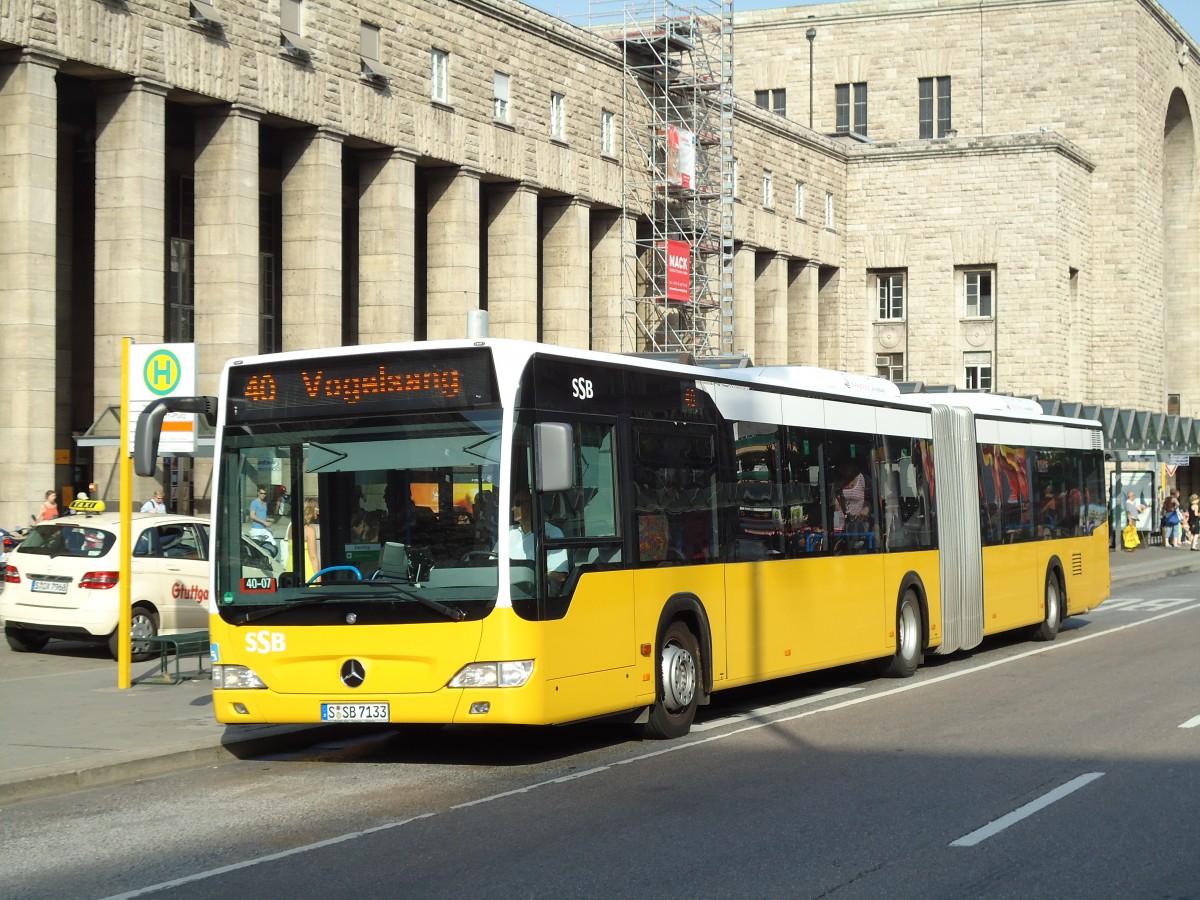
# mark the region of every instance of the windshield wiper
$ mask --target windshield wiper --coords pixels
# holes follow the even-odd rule
[[[287,609],[293,609],[304,606],[316,605],[326,602],[335,595],[330,594],[322,596],[309,596],[296,600],[287,600],[284,604],[246,613],[242,616],[241,623],[246,623],[264,618]]]
[[[241,623],[246,623],[268,617],[285,610],[324,603],[332,599],[378,599],[378,592],[367,592],[353,591],[332,593],[321,596],[310,596],[295,600],[286,600],[284,604],[246,613],[242,616]],[[461,609],[449,606],[431,598],[402,588],[392,582],[373,581],[374,584],[385,585],[391,590],[405,598],[416,602],[454,621],[463,621],[467,614]]]
[[[461,621],[466,618],[466,613],[461,609],[449,606],[424,595],[402,588],[394,582],[377,580],[373,583],[386,585],[400,595],[417,602],[446,617],[456,621]]]

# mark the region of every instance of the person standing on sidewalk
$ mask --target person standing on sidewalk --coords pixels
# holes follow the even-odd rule
[[[1189,513],[1188,517],[1190,526],[1190,549],[1194,551],[1200,549],[1200,496],[1194,493],[1189,496]]]
[[[164,499],[164,492],[161,488],[153,492],[152,497],[145,502],[141,508],[141,513],[149,513],[166,514],[166,509]]]
[[[1162,526],[1164,547],[1177,549],[1182,548],[1180,521],[1180,509],[1177,489],[1172,489],[1164,501],[1162,508]]]
[[[1127,492],[1125,504],[1125,511],[1127,519],[1127,527],[1132,526],[1135,534],[1137,533],[1140,514],[1147,508],[1144,505],[1138,502],[1135,492],[1131,490]],[[1133,546],[1126,546],[1125,549],[1131,552],[1139,545],[1135,543]]]

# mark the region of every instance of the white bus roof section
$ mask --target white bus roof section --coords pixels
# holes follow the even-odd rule
[[[1028,398],[984,393],[964,392],[948,392],[933,394],[904,394],[905,399],[929,406],[938,404],[969,409],[975,413],[986,413],[990,412],[1019,414],[1023,417],[1033,417],[1042,418],[1046,415],[1038,401]]]
[[[767,380],[782,383],[795,388],[838,394],[847,393],[889,398],[901,396],[898,386],[887,379],[808,366],[760,366],[735,371],[739,376],[743,374],[755,380]]]

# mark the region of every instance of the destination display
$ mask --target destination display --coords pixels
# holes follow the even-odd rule
[[[483,350],[435,353],[387,353],[275,362],[234,368],[230,373],[226,421],[234,423],[313,417],[333,417],[384,412],[430,411],[471,408],[496,402],[497,391],[490,352]]]

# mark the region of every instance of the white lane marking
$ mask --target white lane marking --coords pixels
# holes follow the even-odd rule
[[[1200,715],[1199,715],[1186,721],[1179,726],[1179,728],[1186,728],[1188,729],[1200,726]]]
[[[818,694],[782,703],[753,708],[724,717],[695,725],[690,729],[693,733],[706,731],[721,727],[740,721],[759,721],[772,714],[801,706],[809,705],[848,694],[860,692],[865,689],[854,687],[846,687],[831,690]]]
[[[1033,814],[1076,791],[1104,775],[1101,771],[1079,776],[1056,789],[1025,805],[950,843],[950,847],[969,847],[974,846],[991,837]]]
[[[826,706],[767,721],[755,722],[715,735],[664,746],[660,749],[624,759],[580,773],[586,775],[600,773],[616,766],[640,762],[656,757],[691,749],[715,741],[728,739],[745,733],[823,713],[833,712],[869,701],[883,699],[905,692],[925,687],[1023,659],[1037,654],[1070,648],[1078,643],[1113,634],[1199,608],[1198,604],[1192,607],[1178,608],[1147,618],[1077,637],[1065,642],[1049,643],[1021,654],[992,661],[951,673],[926,679],[915,679],[909,684]],[[279,853],[199,873],[104,899],[109,900],[123,900],[183,884],[193,882],[287,856],[321,848],[438,815],[435,811],[417,815],[404,820],[298,847]],[[574,776],[562,776],[452,806],[451,810],[463,809],[526,793],[539,788],[574,780]]]
[[[435,813],[423,813],[401,821],[394,822],[316,842],[245,861],[224,866],[113,896],[105,900],[124,900],[167,889],[235,871],[298,854],[334,845],[343,842],[408,824],[416,820],[433,817]]]
[[[1154,599],[1128,598],[1116,600],[1108,600],[1090,612],[1093,614],[1108,611],[1147,611],[1156,612],[1166,610],[1179,605],[1197,602],[1195,597],[1187,598],[1162,598]]]

